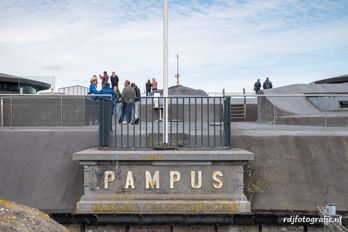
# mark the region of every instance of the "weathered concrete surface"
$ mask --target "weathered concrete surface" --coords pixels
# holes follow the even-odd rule
[[[239,133],[233,135],[233,146],[247,149],[254,153],[255,157],[254,161],[250,162],[250,168],[249,173],[251,177],[247,186],[251,192],[249,196],[252,203],[252,209],[255,211],[287,211],[291,210],[306,211],[316,211],[316,207],[325,205],[332,202],[337,205],[337,211],[348,211],[348,186],[346,176],[348,172],[348,142],[347,129],[319,128],[314,128],[312,132],[310,127],[299,129],[302,127],[267,126],[252,126],[256,124],[245,124],[244,128],[239,128]]]
[[[78,162],[72,161],[71,154],[78,151],[98,145],[98,134],[97,130],[66,129],[49,129],[0,129],[0,136],[0,198],[11,200],[23,204],[42,210],[52,212],[58,211],[69,212],[74,212],[76,203],[82,193],[82,170]]]
[[[278,124],[301,125],[324,125],[325,122],[330,126],[343,126],[347,125],[348,111],[344,109],[339,109],[339,100],[347,99],[347,97],[329,98],[325,100],[320,98],[307,98],[304,94],[348,94],[347,91],[348,83],[334,84],[316,84],[313,83],[309,84],[297,84],[275,88],[273,89],[263,90],[264,94],[260,94],[258,97],[258,120],[261,122],[274,122]],[[279,95],[285,95],[287,94],[298,94],[298,96],[276,96]],[[324,108],[328,107],[328,112],[325,112]],[[326,116],[328,120],[324,122]]]
[[[304,115],[310,115],[323,113],[320,109],[314,105],[304,96],[278,96],[280,97],[272,96],[268,96],[266,95],[289,94],[338,94],[347,93],[348,83],[336,84],[315,84],[296,84],[265,90],[262,91],[266,94],[260,96],[258,100],[264,96],[273,104],[280,109],[283,109],[284,111],[291,112],[295,114]]]
[[[197,231],[204,232],[211,232],[215,231],[214,225],[181,225],[175,225],[177,226],[173,227],[173,232],[199,232]]]
[[[108,225],[86,225],[85,232],[125,232],[127,231],[132,232],[217,232],[260,232],[259,225],[194,225],[182,225],[174,224],[170,226],[168,225],[127,225]],[[303,225],[262,225],[262,232],[301,232],[305,231],[312,232],[323,232],[323,227],[308,226],[306,231]]]
[[[129,232],[141,232],[145,231],[162,232],[170,232],[171,230],[171,226],[169,225],[153,225],[147,226],[142,225],[138,226],[134,225],[129,227]]]
[[[126,232],[126,225],[86,225],[85,228],[85,232]]]
[[[23,205],[19,205],[15,203],[3,200],[0,199],[0,231],[7,232],[44,232],[48,231],[53,232],[68,232],[68,230],[63,226],[59,224],[52,219],[46,214],[40,211]]]
[[[86,150],[80,151],[73,154],[73,159],[81,161],[110,161],[114,160],[121,161],[185,161],[232,161],[230,160],[247,161],[252,160],[254,157],[252,153],[245,150],[239,149],[210,150],[193,149],[187,150],[129,150],[122,150],[116,151],[112,149],[100,149],[92,148]]]
[[[284,211],[293,210],[316,211],[316,206],[323,206],[329,203],[335,203],[339,212],[348,212],[348,187],[347,182],[348,164],[348,128],[331,128],[276,125],[276,126],[252,123],[232,123],[232,143],[234,147],[239,147],[251,151],[256,155],[252,166],[255,170],[254,187],[255,192],[251,199],[253,211]],[[79,128],[63,129],[22,129],[0,129],[0,197],[50,212],[55,211],[74,212],[76,203],[82,195],[82,184],[83,180],[82,171],[77,161],[72,161],[71,154],[82,150],[97,146],[98,142],[98,134],[97,129],[83,129]]]
[[[84,169],[84,193],[77,205],[77,212],[83,214],[158,214],[164,213],[169,214],[233,214],[250,213],[250,203],[244,194],[243,167],[248,161],[253,159],[253,154],[245,150],[240,149],[206,150],[133,150],[118,151],[112,150],[89,149],[72,154],[74,160],[79,160]],[[170,174],[173,170],[179,178],[170,185]],[[157,173],[155,184],[151,187],[145,183]],[[115,176],[108,182],[107,172]],[[133,187],[129,187],[127,180],[131,180]],[[195,184],[197,179],[201,179],[200,184]],[[220,178],[214,178],[217,172]]]
[[[3,116],[4,114],[3,122],[5,127],[22,127],[27,126],[27,127],[50,126],[81,126],[98,124],[99,110],[99,103],[89,97],[73,96],[36,95],[24,96],[19,95],[15,96],[5,96],[7,95],[1,97],[4,98],[4,109]]]

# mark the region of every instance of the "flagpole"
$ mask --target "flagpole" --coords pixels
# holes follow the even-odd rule
[[[168,143],[168,92],[168,0],[164,0],[163,13],[163,91],[164,103],[163,128],[163,142],[166,146]]]

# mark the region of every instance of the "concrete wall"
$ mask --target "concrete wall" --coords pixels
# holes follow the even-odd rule
[[[236,134],[233,138],[233,146],[246,149],[254,153],[255,157],[246,171],[247,177],[246,187],[249,188],[249,197],[252,203],[252,209],[255,211],[287,211],[291,210],[298,211],[316,211],[318,206],[323,206],[332,202],[336,204],[338,211],[348,211],[348,187],[346,177],[348,170],[348,136],[308,136],[290,136],[275,134],[272,136],[261,136],[256,134],[254,135],[246,135],[240,136]]]
[[[45,126],[73,126],[94,125],[98,123],[99,111],[99,105],[95,100],[83,97],[55,96],[39,96],[36,95],[32,96],[20,96],[4,97],[3,120],[5,127],[19,127],[26,126],[30,127]]]
[[[82,170],[78,162],[72,161],[72,153],[98,145],[98,134],[96,130],[85,131],[77,130],[44,130],[6,129],[1,129],[0,132],[0,191],[0,199],[6,199],[27,205],[36,208],[52,212],[74,212],[76,203],[82,194],[83,174]]]
[[[348,170],[348,136],[343,135],[339,136],[316,135],[280,136],[276,134],[272,136],[265,134],[248,135],[241,133],[232,135],[233,146],[245,149],[254,152],[255,158],[250,167],[255,177],[247,183],[246,187],[252,183],[261,189],[250,194],[253,211],[316,211],[316,206],[323,206],[329,203],[336,203],[338,211],[348,211],[348,188],[346,177]],[[96,147],[98,143],[98,129],[91,130],[65,129],[50,130],[46,129],[0,129],[0,136],[0,197],[47,211],[52,211],[74,212],[75,205],[82,193],[82,171],[78,163],[72,160],[72,153],[88,148]]]
[[[295,114],[284,109],[280,107],[280,104],[274,104],[274,101],[285,98],[287,98],[291,101],[293,105],[297,105],[296,99],[299,99],[299,97],[267,97],[261,96],[258,98],[257,113],[257,121],[264,123],[282,124],[289,125],[300,125],[319,126],[340,127],[348,125],[348,110],[341,110],[340,112],[330,111],[326,113],[317,109],[315,109],[319,111],[312,114],[303,113],[305,114]],[[309,100],[306,104],[311,104]],[[314,107],[314,105],[311,106]]]
[[[348,96],[331,96],[327,97],[307,97],[307,98],[311,103],[317,107],[322,111],[338,111],[347,110],[346,108],[342,108],[340,102],[343,101],[348,101]]]

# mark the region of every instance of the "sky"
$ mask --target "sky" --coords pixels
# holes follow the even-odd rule
[[[309,83],[315,80],[331,77],[348,73],[348,0],[215,0],[169,0],[169,86],[176,84],[176,53],[180,58],[181,84],[210,92],[221,92],[224,87],[229,92],[241,92],[243,87],[251,93],[256,78],[264,79],[269,76],[275,87],[298,83]],[[24,76],[55,76],[56,87],[68,86],[77,84],[87,86],[92,75],[101,73],[106,69],[109,73],[115,70],[122,82],[127,79],[144,89],[145,81],[149,78],[157,78],[161,88],[162,82],[162,34],[163,4],[161,0],[21,0],[0,0],[0,73]]]

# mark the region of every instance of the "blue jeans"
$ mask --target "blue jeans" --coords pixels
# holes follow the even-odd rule
[[[122,117],[122,111],[123,103],[121,102],[117,102],[116,105],[115,110],[116,112],[115,117],[116,117],[115,121],[118,123],[119,123]]]
[[[134,112],[134,102],[128,102],[130,103],[125,103],[125,116],[124,120],[128,123],[130,123],[132,119],[132,115]]]

